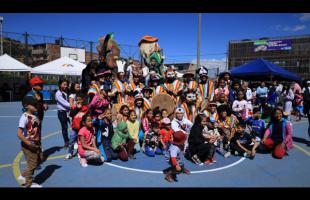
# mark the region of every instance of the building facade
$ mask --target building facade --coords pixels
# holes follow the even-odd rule
[[[287,70],[292,72],[303,78],[310,78],[310,35],[306,35],[302,36],[293,36],[285,37],[269,38],[251,39],[237,40],[229,41],[228,58],[228,68],[231,69],[234,67],[241,65],[258,58],[262,58],[282,67]]]

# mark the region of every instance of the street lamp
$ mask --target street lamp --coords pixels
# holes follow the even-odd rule
[[[0,27],[1,41],[1,46],[0,55],[3,55],[3,36],[2,29],[3,19],[4,19],[1,15],[0,18]]]

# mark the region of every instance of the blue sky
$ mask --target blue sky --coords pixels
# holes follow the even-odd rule
[[[104,35],[110,32],[114,32],[115,40],[120,44],[137,45],[141,37],[145,35],[151,35],[159,38],[159,45],[164,49],[164,53],[166,57],[166,63],[189,61],[196,58],[197,48],[198,15],[194,13],[152,14],[138,14],[132,13],[124,14],[50,14],[0,14],[4,19],[4,23],[3,27],[4,31],[15,32],[27,32],[31,34],[36,34],[56,36],[61,36],[68,38],[97,41],[99,37]],[[248,39],[264,37],[299,35],[310,34],[310,13],[306,14],[283,14],[279,13],[275,14],[267,14],[263,13],[259,14],[238,14],[220,13],[214,14],[202,13],[201,48],[201,59],[222,59],[226,57],[226,53],[229,40]]]

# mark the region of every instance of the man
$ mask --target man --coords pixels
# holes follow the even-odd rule
[[[183,90],[184,92],[191,91],[195,92],[196,94],[197,87],[197,83],[194,79],[194,73],[190,72],[185,72],[183,76]]]
[[[144,102],[144,106],[145,110],[150,109],[151,109],[152,96],[150,95],[153,93],[153,89],[152,89],[148,87],[144,87],[142,90],[143,97],[144,101],[142,102]]]
[[[182,103],[180,107],[185,111],[185,118],[189,120],[190,122],[194,123],[194,121],[198,111],[196,104],[196,94],[193,92],[188,92],[184,95],[186,96],[186,100]]]
[[[115,100],[116,104],[120,105],[119,108],[122,104],[126,103],[126,96],[125,94],[127,86],[128,88],[128,84],[125,80],[125,73],[123,72],[118,72],[117,75],[117,79],[113,82],[112,91],[112,95],[116,98]]]
[[[159,76],[155,75],[153,76],[151,76],[150,83],[150,88],[152,88],[152,97],[153,97],[158,94],[165,93],[166,93],[164,89],[163,85],[160,85],[160,80]]]
[[[199,73],[200,81],[198,85],[198,96],[200,99],[200,101],[204,101],[205,100],[209,101],[213,101],[214,95],[214,83],[210,80],[208,80],[208,69],[205,67],[203,66],[197,70],[198,75]]]
[[[166,75],[165,80],[163,86],[165,90],[165,92],[171,96],[174,100],[177,105],[181,103],[180,102],[179,96],[182,92],[182,85],[181,81],[176,79],[176,75],[175,71],[171,68],[168,68],[168,69],[165,74]]]

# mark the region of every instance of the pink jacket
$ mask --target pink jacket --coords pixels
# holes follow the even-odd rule
[[[286,122],[285,130],[285,134],[284,143],[287,149],[288,150],[289,150],[293,148],[293,144],[292,135],[293,130],[290,122]],[[265,132],[264,137],[269,137],[269,136],[271,132],[269,127]]]
[[[92,115],[94,116],[92,117],[98,117],[98,115],[102,114],[105,108],[108,107],[109,103],[107,100],[108,99],[102,98],[101,99],[100,94],[96,94],[93,98],[90,104],[89,103],[89,108],[93,109],[93,111],[94,111]]]
[[[149,131],[150,125],[150,124],[147,118],[142,118],[141,123],[142,121],[141,125],[142,123],[142,129],[144,133],[148,131]]]

